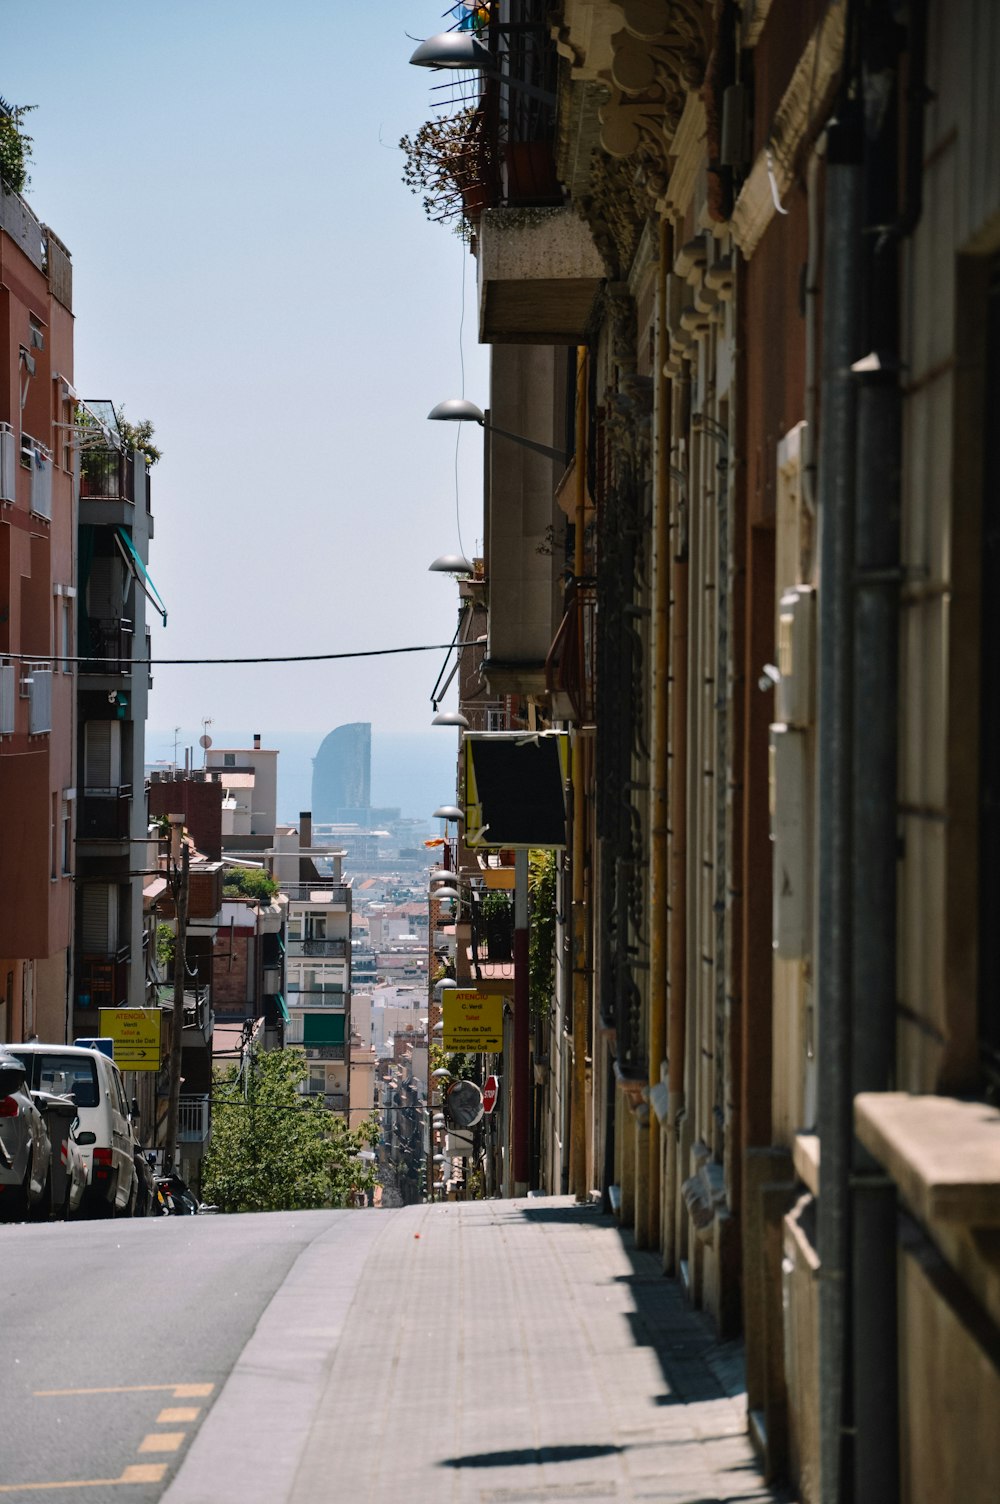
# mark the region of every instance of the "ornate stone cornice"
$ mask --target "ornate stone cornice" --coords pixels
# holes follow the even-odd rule
[[[732,216],[732,232],[745,257],[750,258],[777,210],[775,200],[781,202],[794,180],[803,146],[815,137],[827,117],[840,74],[845,34],[846,0],[832,0],[803,51],[773,119],[766,147],[759,153],[737,199]]]
[[[691,91],[701,87],[709,54],[712,6],[703,0],[623,0],[624,27],[612,37],[613,58],[608,81],[610,95],[600,110],[602,147],[613,157],[635,161],[644,188],[655,200],[663,197],[669,180],[671,145]]]

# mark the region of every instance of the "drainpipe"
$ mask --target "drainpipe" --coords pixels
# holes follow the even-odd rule
[[[688,508],[686,488],[682,483],[675,491],[676,498],[671,517],[672,532],[670,665],[671,699],[669,805],[670,831],[669,887],[667,1050],[668,1072],[668,1165],[666,1185],[672,1199],[665,1218],[664,1269],[676,1273],[676,1188],[679,1177],[678,1153],[681,1122],[686,1109],[685,1078],[687,983],[687,877],[688,683]]]
[[[899,154],[896,101],[901,36],[887,3],[868,11],[864,55],[869,105],[865,146],[865,243],[872,248],[868,264],[865,355],[854,367],[857,384],[857,454],[854,625],[854,825],[853,996],[864,1001],[864,1025],[853,1030],[852,1093],[893,1090],[895,1069],[897,795],[898,791],[898,689],[902,419],[899,343],[899,243],[916,226],[921,213],[926,7],[922,2],[911,8],[906,182],[908,202],[901,214],[898,206]],[[851,1203],[853,1479],[855,1504],[891,1504],[899,1498],[896,1187],[856,1139],[852,1141]]]
[[[669,467],[671,427],[671,384],[665,372],[667,353],[666,297],[668,268],[673,258],[673,235],[671,222],[662,220],[659,227],[659,255],[656,296],[655,459],[652,544],[652,708],[650,900],[651,945],[650,972],[649,1093],[652,1110],[649,1115],[648,1148],[649,1156],[646,1247],[657,1248],[661,1241],[661,1117],[666,1118],[667,1093],[661,1082],[661,1065],[666,1057],[668,862],[669,701],[670,594],[670,522]]]
[[[852,590],[855,469],[855,384],[850,367],[858,357],[859,291],[861,267],[861,173],[858,122],[845,85],[839,117],[828,126],[823,295],[823,364],[818,500],[819,557],[817,939],[818,1130],[821,1144],[818,1240],[820,1260],[819,1307],[820,1504],[840,1504],[845,1383],[845,1341],[847,1330],[848,1196],[851,1132],[851,899],[853,879],[851,841]],[[849,29],[844,58],[849,58],[852,39]]]
[[[572,743],[572,914],[573,918],[572,951],[572,1007],[573,1071],[571,1097],[571,1153],[570,1184],[578,1203],[587,1202],[589,1193],[586,1158],[586,1062],[588,995],[586,885],[586,786],[583,732],[577,727]],[[575,421],[574,580],[579,583],[585,572],[585,523],[587,456],[587,411],[588,365],[586,348],[581,346],[577,352]]]
[[[528,850],[516,850],[515,857],[513,959],[514,984],[513,1137],[512,1153],[513,1165],[513,1197],[526,1197],[529,1188],[531,1157],[531,1124],[532,1114],[529,1005]]]

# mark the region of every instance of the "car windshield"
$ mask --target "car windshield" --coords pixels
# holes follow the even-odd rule
[[[60,1095],[72,1093],[78,1107],[95,1107],[99,1105],[99,1090],[95,1065],[91,1060],[81,1057],[39,1053],[31,1056],[32,1076],[32,1085],[35,1090],[46,1090]]]

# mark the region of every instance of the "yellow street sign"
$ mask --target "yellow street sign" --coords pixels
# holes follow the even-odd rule
[[[442,999],[443,1019],[443,1044],[445,1049],[464,1052],[500,1052],[503,1047],[503,998],[498,995],[486,995],[474,989],[450,988],[445,991]]]
[[[159,1070],[161,1061],[161,1010],[155,1008],[119,1009],[100,1009],[100,1035],[114,1041],[114,1062],[123,1070]]]

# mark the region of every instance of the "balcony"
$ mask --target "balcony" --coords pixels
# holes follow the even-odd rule
[[[487,210],[481,218],[478,259],[480,342],[489,344],[520,343],[543,345],[579,344],[584,340],[595,296],[608,273],[588,227],[572,206],[523,209],[506,207]]]
[[[214,1015],[211,1005],[211,992],[209,986],[201,986],[196,989],[184,989],[183,1045],[185,1049],[207,1047],[211,1039],[214,1028]],[[167,1021],[172,1016],[174,995],[173,983],[161,984],[156,988],[158,1005],[163,1010]],[[165,1020],[165,1037],[173,1025]]]
[[[130,947],[124,946],[112,952],[83,954],[78,956],[75,980],[75,1005],[77,1009],[91,1009],[126,1006],[128,1002],[128,988],[130,957]]]
[[[290,901],[300,904],[311,904],[317,908],[336,909],[347,909],[351,890],[350,885],[319,877],[306,882],[281,882],[281,891]]]
[[[345,959],[350,951],[346,939],[288,939],[288,958],[299,957],[333,958]]]
[[[595,718],[596,646],[596,586],[577,582],[569,586],[565,613],[555,636],[546,664],[546,686],[550,695],[553,720],[569,721],[579,725],[593,723]]]
[[[210,1098],[208,1094],[194,1095],[181,1094],[179,1101],[177,1138],[179,1143],[194,1144],[206,1144],[210,1134]]]
[[[79,523],[100,526],[132,525],[135,496],[135,456],[131,451],[126,455],[115,448],[86,449],[81,458]]]
[[[84,787],[79,808],[77,832],[77,841],[125,841],[129,839],[132,796],[132,785],[121,785],[117,787]]]
[[[133,652],[133,623],[125,618],[87,617],[86,622],[86,641],[81,643],[80,674],[106,681],[108,689],[117,687],[117,681],[130,676]],[[86,687],[100,689],[106,685],[96,682]]]

